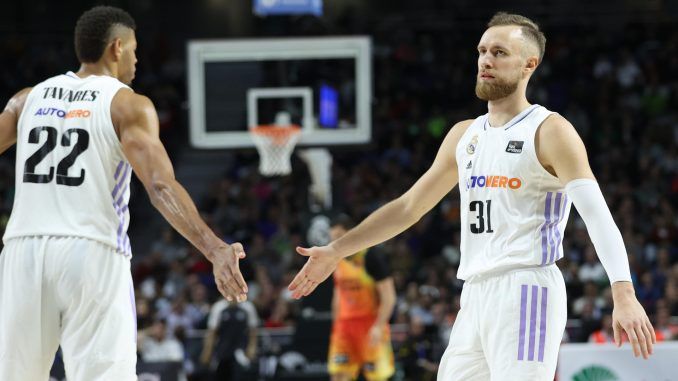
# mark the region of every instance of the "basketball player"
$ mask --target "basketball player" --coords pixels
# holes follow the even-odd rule
[[[332,381],[354,381],[361,371],[368,381],[385,381],[395,373],[393,353],[390,336],[389,321],[394,309],[396,296],[394,281],[388,265],[378,253],[366,249],[340,261],[334,275],[335,286],[332,303],[333,324],[328,357],[328,369]],[[340,215],[331,226],[330,236],[333,241],[344,235],[354,225],[347,215]]]
[[[299,254],[311,257],[289,286],[296,298],[307,295],[335,269],[341,258],[391,238],[416,222],[458,183],[461,200],[461,261],[457,276],[465,281],[461,297],[461,308],[439,368],[438,380],[553,380],[558,350],[566,321],[566,296],[563,278],[555,263],[562,255],[562,239],[571,204],[576,206],[586,225],[594,246],[611,282],[614,302],[613,322],[616,344],[621,345],[622,330],[627,333],[636,356],[649,357],[655,340],[653,327],[635,296],[623,241],[588,163],[585,147],[573,126],[563,117],[526,100],[526,89],[529,79],[542,60],[546,39],[534,22],[520,15],[498,13],[490,21],[478,45],[478,66],[476,96],[488,102],[488,113],[475,119],[459,122],[447,134],[430,169],[402,196],[380,208],[341,238],[324,247],[298,248]]]
[[[13,209],[4,237],[5,245],[0,258],[0,380],[46,381],[59,343],[63,350],[67,378],[72,381],[114,380],[119,381],[136,380],[136,323],[133,288],[130,270],[131,246],[126,232],[129,222],[128,202],[130,177],[133,169],[144,185],[153,204],[170,223],[212,262],[218,288],[228,300],[244,300],[247,287],[239,271],[238,259],[245,257],[241,244],[229,245],[221,241],[202,220],[188,194],[175,179],[172,166],[159,137],[158,117],[151,101],[128,88],[134,76],[136,60],[135,22],[125,11],[110,7],[95,7],[80,16],[75,28],[75,49],[81,66],[78,72],[59,75],[16,94],[0,115],[0,153],[16,143],[16,189]]]

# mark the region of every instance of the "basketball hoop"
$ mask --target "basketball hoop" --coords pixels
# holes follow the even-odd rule
[[[267,176],[288,175],[291,171],[291,162],[290,158],[296,144],[299,140],[301,136],[301,127],[297,125],[262,125],[256,127],[250,128],[249,132],[254,142],[260,157],[259,171],[262,175]]]

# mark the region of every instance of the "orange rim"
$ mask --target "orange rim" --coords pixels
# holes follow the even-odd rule
[[[281,127],[274,125],[259,125],[261,126],[254,127],[249,130],[252,134],[272,139],[276,144],[283,144],[288,141],[291,137],[296,135],[301,132],[301,127],[297,125],[292,125],[285,127]]]

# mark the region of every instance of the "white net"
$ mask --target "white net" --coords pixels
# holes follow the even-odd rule
[[[314,202],[318,203],[321,209],[329,210],[332,206],[332,186],[331,182],[332,176],[332,167],[333,159],[331,154],[327,148],[311,148],[298,151],[298,156],[308,165],[310,176],[312,181],[309,190]]]
[[[254,142],[260,157],[259,172],[265,176],[273,176],[286,175],[291,173],[291,162],[290,158],[296,144],[299,140],[301,136],[301,127],[293,125],[272,125],[268,126],[259,126],[250,129],[250,133]]]

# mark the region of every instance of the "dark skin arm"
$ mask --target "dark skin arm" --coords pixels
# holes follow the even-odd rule
[[[156,111],[150,99],[123,88],[115,96],[111,105],[111,117],[120,139],[124,153],[147,192],[153,205],[173,227],[212,262],[217,286],[222,295],[228,300],[242,301],[246,299],[247,286],[239,270],[239,259],[246,257],[241,243],[230,245],[220,240],[201,218],[195,205],[184,188],[176,181],[172,164],[159,137],[159,125]]]
[[[27,97],[31,89],[32,88],[25,88],[14,95],[8,102],[5,108],[0,115],[0,154],[5,152],[10,147],[16,143],[17,137],[17,124]]]

